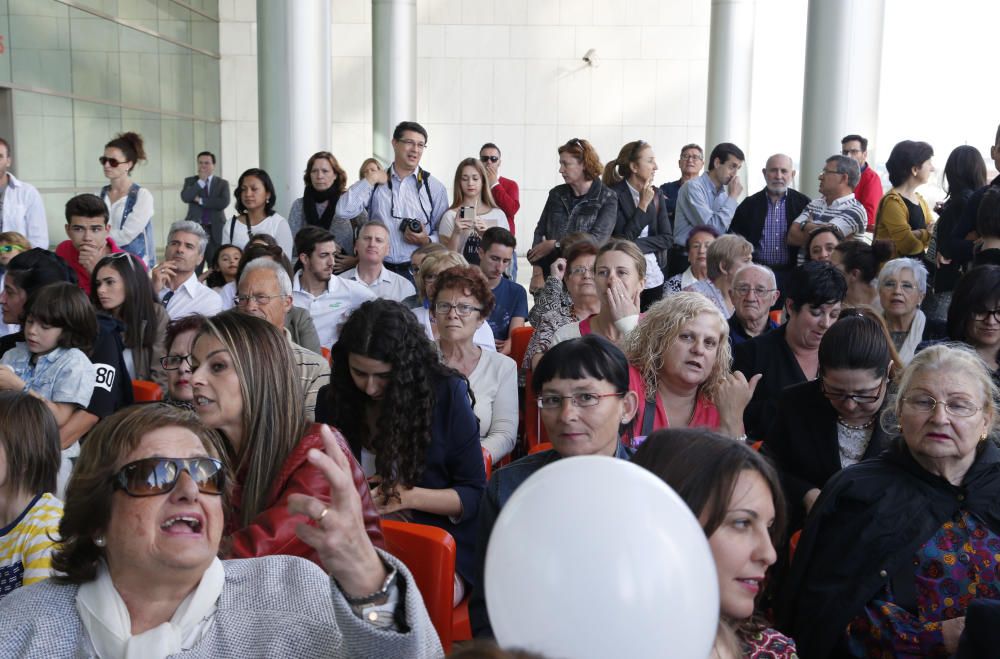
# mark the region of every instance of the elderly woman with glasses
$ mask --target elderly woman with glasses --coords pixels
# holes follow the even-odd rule
[[[219,438],[190,412],[160,403],[122,410],[96,426],[77,463],[59,530],[61,541],[53,560],[59,576],[0,600],[0,656],[97,656],[106,658],[186,656],[221,657],[251,652],[264,656],[393,657],[437,657],[443,654],[416,587],[404,564],[373,546],[366,535],[348,461],[330,430],[324,428],[322,445],[309,456],[333,495],[327,502],[302,493],[287,503],[299,521],[297,534],[319,554],[325,571],[297,557],[279,556],[243,561],[218,560],[231,488]]]
[[[432,313],[431,308],[436,291],[436,281],[439,275],[446,270],[453,267],[464,267],[469,265],[463,256],[456,252],[448,250],[443,252],[436,251],[424,257],[415,276],[415,281],[417,293],[421,298],[421,306],[410,309],[424,328],[428,340],[437,341],[440,334],[436,316]],[[473,339],[476,346],[489,351],[496,351],[496,344],[492,330],[487,322],[477,328]]]
[[[882,320],[872,308],[843,308],[840,317],[821,339],[819,350],[819,371],[817,379],[790,386],[783,391],[777,402],[777,410],[764,437],[763,452],[772,458],[779,472],[788,503],[792,530],[798,529],[828,480],[841,469],[878,455],[888,445],[888,437],[878,422],[894,378],[899,376],[902,365]]]
[[[918,353],[902,375],[888,424],[900,434],[881,455],[844,469],[829,479],[809,516],[779,602],[779,627],[794,638],[803,657],[953,656],[966,623],[966,611],[975,600],[1000,600],[996,577],[996,555],[1000,550],[1000,515],[995,502],[1000,498],[1000,451],[988,437],[996,430],[998,390],[981,359],[968,348],[937,344]]]
[[[880,305],[883,311],[883,316],[895,346],[904,365],[910,363],[920,342],[943,338],[945,333],[944,322],[928,319],[919,307],[927,292],[927,270],[919,260],[907,258],[898,258],[887,262],[879,273],[877,283]]]
[[[432,307],[438,332],[438,346],[445,363],[466,377],[475,400],[474,410],[479,422],[481,444],[489,453],[494,465],[512,451],[515,444],[518,424],[517,365],[513,360],[497,352],[486,351],[474,344],[473,337],[478,328],[484,324],[495,304],[495,299],[481,270],[473,266],[457,266],[445,270],[437,279]]]

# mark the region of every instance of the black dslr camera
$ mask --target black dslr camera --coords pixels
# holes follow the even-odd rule
[[[420,221],[414,218],[405,218],[400,222],[399,229],[403,234],[408,229],[413,233],[421,233],[423,229],[422,224]]]

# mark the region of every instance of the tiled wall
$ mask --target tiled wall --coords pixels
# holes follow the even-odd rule
[[[623,142],[642,137],[657,148],[662,169],[658,180],[669,181],[676,175],[676,154],[684,143],[704,140],[709,8],[708,0],[631,0],[621,3],[581,0],[418,0],[418,74],[415,118],[429,130],[430,138],[423,165],[451,187],[455,165],[486,141],[494,141],[504,150],[503,174],[521,183],[522,208],[517,217],[519,235],[528,242],[549,188],[559,182],[556,147],[574,136],[591,139],[602,158],[615,157]],[[353,182],[359,165],[371,152],[371,0],[333,0],[333,144],[316,146],[329,149],[338,156]],[[219,0],[224,174],[233,181],[244,168],[257,165],[256,59],[255,4],[254,0]],[[588,67],[581,58],[590,47],[598,51],[599,67]],[[279,211],[293,200],[278,201]]]

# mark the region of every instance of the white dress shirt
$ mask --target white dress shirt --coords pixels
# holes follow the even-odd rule
[[[364,302],[377,297],[366,285],[331,275],[326,291],[316,297],[301,287],[301,271],[295,273],[293,280],[293,304],[307,310],[312,318],[322,346],[330,349],[338,339],[340,326],[351,312]]]
[[[34,186],[19,180],[12,174],[8,172],[8,183],[3,198],[3,210],[0,219],[0,232],[14,231],[22,234],[27,238],[32,247],[45,249],[49,248],[48,228],[44,206],[40,194]]]
[[[166,305],[166,311],[172,321],[189,315],[200,314],[207,316],[213,316],[223,310],[219,295],[210,288],[199,282],[196,274],[192,272],[188,279],[175,290]],[[160,291],[159,298],[162,302],[172,290],[165,287]]]
[[[366,283],[359,276],[356,267],[338,275],[342,278],[356,282],[369,288],[377,297],[400,302],[404,299],[416,293],[414,285],[404,277],[382,267],[380,273],[372,283]]]

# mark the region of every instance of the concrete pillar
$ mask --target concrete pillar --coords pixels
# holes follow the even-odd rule
[[[755,0],[712,0],[711,14],[709,64],[705,149],[706,160],[715,145],[721,142],[732,142],[746,152],[749,145],[755,4]]]
[[[260,165],[272,178],[276,191],[276,211],[286,217],[292,202],[303,193],[302,177],[309,156],[318,151],[331,149],[331,19],[330,0],[257,0],[257,44]]]
[[[885,0],[809,0],[807,38],[799,186],[800,191],[810,196],[818,196],[818,174],[829,156],[841,153],[840,138],[854,132],[869,139],[869,158],[876,142]]]
[[[420,121],[416,114],[416,0],[372,0],[372,47],[373,63],[372,67],[373,121],[373,154],[387,164],[393,161],[393,153],[390,141],[393,128],[400,122],[406,120]]]

